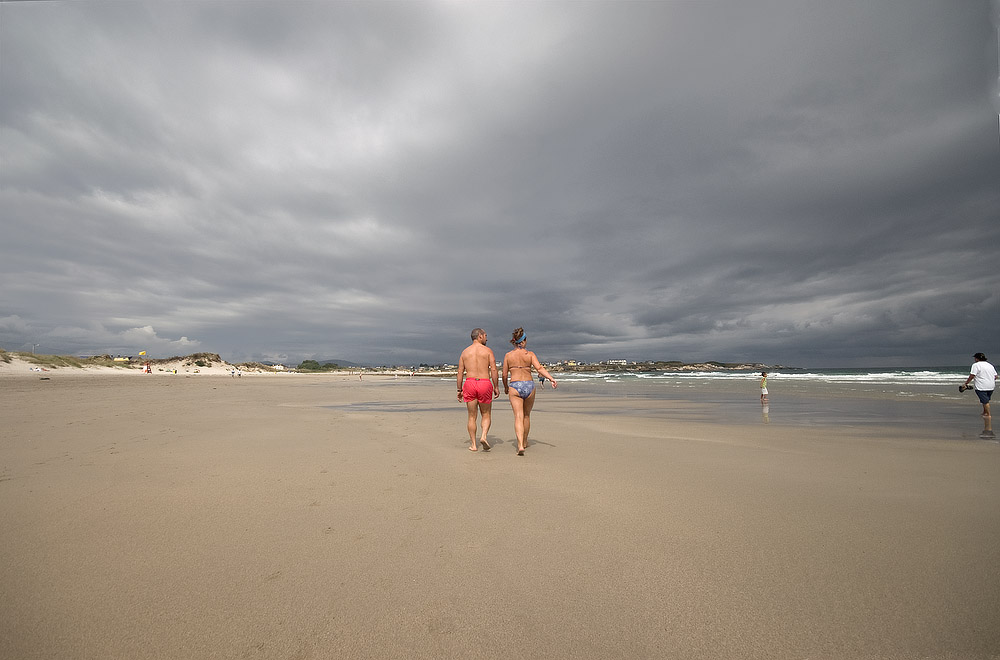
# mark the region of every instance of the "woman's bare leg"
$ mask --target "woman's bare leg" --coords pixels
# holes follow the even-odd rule
[[[530,432],[530,415],[535,399],[536,392],[533,390],[529,396],[523,402],[523,448],[527,447],[528,436]]]
[[[525,446],[525,433],[524,400],[520,398],[512,388],[509,393],[509,397],[514,417],[514,429],[518,444],[517,449],[519,454],[523,453]]]

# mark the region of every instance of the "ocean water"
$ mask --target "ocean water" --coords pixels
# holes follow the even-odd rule
[[[960,393],[957,388],[969,376],[967,367],[843,369],[785,369],[768,372],[768,404],[761,405],[759,385],[760,373],[743,371],[664,373],[649,374],[612,371],[597,373],[554,373],[562,393],[589,398],[590,409],[596,414],[602,414],[602,401],[630,399],[630,414],[682,418],[706,422],[716,421],[731,424],[777,424],[804,427],[828,426],[849,427],[861,434],[900,434],[913,437],[976,440],[993,440],[990,429],[980,415],[981,406],[973,392]],[[681,409],[662,406],[666,400],[680,400],[689,403]],[[608,406],[609,413],[617,408]]]
[[[782,369],[768,373],[769,400],[766,406],[760,403],[759,372],[742,371],[663,373],[631,373],[626,370],[588,373],[552,371],[560,386],[555,392],[547,385],[537,388],[536,411],[542,416],[547,410],[586,415],[623,415],[648,417],[668,424],[672,420],[743,425],[773,424],[800,428],[807,437],[809,429],[819,427],[845,428],[859,437],[875,437],[996,442],[991,423],[981,417],[981,405],[973,391],[961,393],[957,390],[969,374],[968,366],[929,368],[817,369]],[[447,413],[465,410],[454,402],[454,377],[429,379],[411,378],[383,381],[384,386],[416,387],[412,398],[389,404],[379,400],[360,401],[336,407],[389,412],[429,411]],[[495,422],[509,409],[504,395],[496,403]]]
[[[768,387],[772,397],[776,390],[785,393],[824,396],[857,396],[887,398],[914,398],[924,400],[962,400],[967,397],[957,390],[958,385],[964,382],[969,372],[968,366],[912,369],[791,369],[769,372]],[[594,388],[600,392],[618,386],[628,390],[630,385],[641,385],[640,391],[680,391],[687,390],[732,392],[759,391],[760,373],[746,371],[662,373],[649,374],[624,371],[609,371],[596,373],[576,373],[554,374],[560,383],[575,383],[574,387]]]

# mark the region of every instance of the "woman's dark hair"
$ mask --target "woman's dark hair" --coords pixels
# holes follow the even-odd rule
[[[524,340],[525,336],[523,327],[519,327],[513,331],[512,336],[510,343],[515,346],[519,343]]]

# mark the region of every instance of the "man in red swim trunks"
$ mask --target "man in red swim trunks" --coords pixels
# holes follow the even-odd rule
[[[476,451],[477,412],[482,413],[482,431],[479,441],[485,451],[492,449],[487,440],[487,435],[491,422],[492,400],[499,395],[496,362],[493,351],[486,347],[487,334],[482,328],[476,328],[471,332],[472,344],[461,353],[457,371],[458,400],[466,402],[468,413],[468,430],[471,444],[469,451]]]

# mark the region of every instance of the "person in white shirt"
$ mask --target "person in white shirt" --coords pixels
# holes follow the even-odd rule
[[[990,400],[996,385],[998,374],[993,365],[988,362],[985,354],[979,352],[973,356],[976,361],[971,368],[971,372],[964,385],[968,387],[970,383],[974,383],[973,387],[983,407],[982,417],[991,417],[990,408]]]

